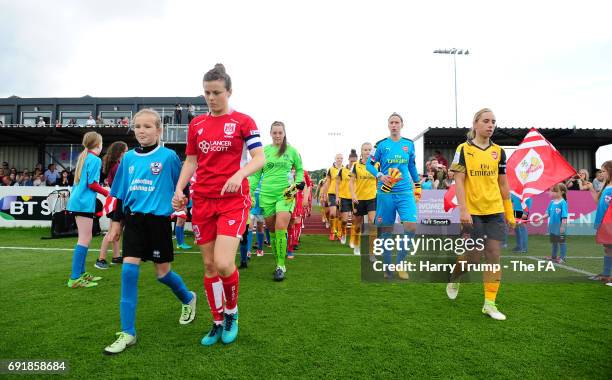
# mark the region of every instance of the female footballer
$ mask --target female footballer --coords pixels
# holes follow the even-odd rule
[[[491,141],[496,125],[495,115],[489,108],[483,108],[474,115],[472,128],[468,134],[468,140],[458,146],[450,170],[454,172],[456,187],[456,194],[460,212],[460,221],[464,229],[464,236],[469,234],[472,239],[485,239],[484,248],[485,261],[489,264],[500,264],[501,243],[506,235],[505,223],[512,227],[516,224],[506,176],[506,157],[503,149]],[[496,320],[505,320],[506,316],[499,311],[495,303],[500,284],[501,272],[485,271],[483,276],[485,299],[482,313]],[[461,265],[457,265],[447,286],[447,294],[450,299],[456,299],[459,288],[459,279],[462,273]],[[479,263],[483,252],[475,250],[466,254],[468,262]],[[465,257],[459,256],[458,263],[467,261]]]
[[[377,142],[374,146],[375,150],[370,154],[370,159],[366,161],[367,170],[379,180],[376,203],[376,223],[380,226],[384,236],[388,237],[398,214],[400,220],[409,239],[413,238],[416,232],[417,212],[416,201],[420,199],[421,190],[420,181],[415,162],[415,149],[412,140],[402,137],[403,119],[398,113],[392,113],[388,119],[388,127],[390,136]],[[395,263],[403,261],[408,253],[404,250],[399,250]],[[386,264],[391,264],[391,252],[385,251],[383,258]],[[406,271],[398,271],[398,278],[403,279],[409,279]],[[386,271],[385,278],[391,278],[393,273]],[[375,165],[376,163],[380,165],[378,169]]]
[[[336,200],[340,213],[340,227],[337,234],[341,244],[346,244],[347,228],[349,217],[353,209],[351,195],[349,187],[350,175],[354,165],[358,158],[355,150],[353,148],[349,155],[349,163],[340,169],[335,181],[336,192],[337,196]],[[354,230],[352,227],[350,235],[352,239]]]
[[[186,157],[172,202],[175,209],[184,208],[186,201],[183,191],[189,180],[197,170],[192,196],[192,228],[203,258],[204,268],[204,287],[213,318],[213,324],[209,332],[202,338],[201,343],[206,346],[215,344],[220,339],[226,344],[234,342],[238,333],[238,306],[239,274],[235,264],[235,254],[247,224],[251,202],[247,177],[261,168],[265,162],[259,131],[252,117],[229,108],[229,99],[232,93],[232,81],[222,64],[218,64],[205,74],[203,79],[204,95],[210,112],[195,118],[189,123]],[[253,158],[246,164],[246,150]]]
[[[284,281],[286,271],[285,260],[287,252],[287,230],[295,204],[295,197],[297,190],[304,188],[304,178],[301,158],[297,150],[287,143],[285,126],[283,122],[276,121],[271,124],[270,132],[273,142],[264,148],[266,164],[260,172],[263,177],[259,197],[259,203],[265,219],[266,225],[270,230],[270,240],[273,252],[276,256],[276,268],[274,272],[274,281]],[[295,167],[295,179],[291,175],[291,169]]]
[[[355,255],[360,255],[360,240],[364,218],[367,214],[368,223],[373,224],[375,220],[376,209],[377,179],[366,169],[366,164],[372,150],[372,144],[368,142],[361,145],[361,159],[353,167],[349,184],[352,202],[354,209],[353,215],[354,217],[352,222],[355,236],[355,240],[353,243]],[[370,252],[370,260],[374,257],[373,252]]]
[[[340,229],[340,220],[338,217],[338,212],[337,207],[338,201],[336,190],[336,181],[339,173],[343,166],[343,155],[339,152],[335,157],[334,163],[327,171],[324,184],[321,191],[323,200],[329,209],[328,213],[326,209],[327,221],[328,219],[330,231],[329,240],[335,240],[336,236]]]

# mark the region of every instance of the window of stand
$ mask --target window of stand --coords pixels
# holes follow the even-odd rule
[[[63,127],[72,126],[72,127],[77,126],[85,126],[88,119],[92,112],[86,111],[61,111],[60,114],[60,121]]]
[[[102,121],[105,126],[122,126],[127,127],[131,123],[132,113],[131,111],[101,111],[100,114]]]
[[[48,126],[52,125],[51,122],[51,117],[52,113],[49,111],[45,111],[39,112],[33,111],[31,112],[22,112],[21,117],[22,121],[21,124],[32,127],[37,126]]]

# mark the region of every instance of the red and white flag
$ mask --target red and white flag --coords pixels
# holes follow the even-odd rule
[[[522,202],[524,208],[526,199],[545,191],[555,184],[563,181],[576,174],[576,170],[568,163],[552,144],[541,135],[536,128],[532,128],[527,134],[512,156],[507,160],[506,167],[506,173],[511,193],[517,196]]]
[[[596,235],[596,243],[601,244],[612,244],[612,205],[609,205],[607,210],[597,230]],[[611,202],[607,202],[611,204]]]
[[[458,203],[455,191],[455,184],[452,184],[447,190],[444,196],[444,211],[447,212],[458,206]]]

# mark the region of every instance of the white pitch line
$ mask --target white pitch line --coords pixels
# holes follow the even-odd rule
[[[570,271],[586,275],[590,277],[591,276],[595,276],[596,274],[576,268],[569,266],[564,264],[554,263],[554,265],[567,270]],[[537,261],[544,261],[546,260],[535,258],[537,257],[531,256],[524,256],[527,258]]]
[[[23,250],[53,251],[73,251],[73,248],[59,248],[37,247],[10,247],[0,246],[0,249]],[[319,256],[326,257],[324,256],[341,257],[357,257],[355,254],[349,254],[311,253],[306,253],[294,252],[294,256]],[[519,256],[502,256],[502,258],[513,259],[528,258],[534,260],[543,260],[533,256],[517,255]],[[602,259],[604,256],[589,256],[587,257],[572,257],[572,259]],[[580,271],[580,269],[561,264],[554,264],[556,265],[569,270],[575,269],[575,271]],[[198,251],[175,251],[175,255],[181,256],[179,255],[186,253],[201,253]],[[91,250],[99,250],[99,247],[90,247]],[[587,272],[578,272],[581,273],[592,275]],[[270,255],[273,253],[266,253],[266,255]]]
[[[58,248],[36,247],[6,247],[0,246],[0,249],[23,250],[53,251],[73,251],[73,248]],[[352,254],[340,254],[318,253],[293,253],[297,256],[336,256],[346,257],[357,256]],[[200,251],[184,251],[175,251],[175,255],[179,255],[189,253],[200,253]],[[99,250],[99,247],[90,247],[89,250]],[[273,253],[266,253],[266,255],[270,255]]]

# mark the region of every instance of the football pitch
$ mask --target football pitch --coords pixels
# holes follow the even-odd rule
[[[110,357],[102,354],[103,348],[114,341],[119,324],[120,265],[104,271],[93,268],[102,237],[94,238],[87,259],[87,270],[104,277],[94,289],[70,289],[66,286],[75,239],[40,240],[49,233],[48,229],[0,229],[0,301],[2,305],[0,359],[27,359],[66,360],[69,366],[68,378],[497,378],[609,378],[612,373],[612,289],[597,282],[558,283],[522,283],[502,282],[498,298],[498,307],[509,318],[505,321],[495,321],[481,314],[483,298],[482,284],[463,284],[456,301],[447,300],[444,283],[362,282],[360,261],[349,248],[320,235],[304,235],[295,259],[288,262],[287,280],[280,283],[272,282],[274,261],[268,248],[264,257],[253,257],[247,269],[240,272],[240,333],[235,344],[204,347],[198,342],[210,327],[211,319],[202,284],[202,260],[196,249],[176,255],[173,268],[198,295],[196,320],[191,325],[179,326],[180,305],[170,290],[157,281],[152,264],[144,263],[140,276],[136,323],[138,343],[120,355]],[[594,243],[593,237],[569,237],[567,270],[599,273],[602,265],[602,249]],[[541,257],[549,254],[548,237],[532,237],[529,242],[529,255]]]

